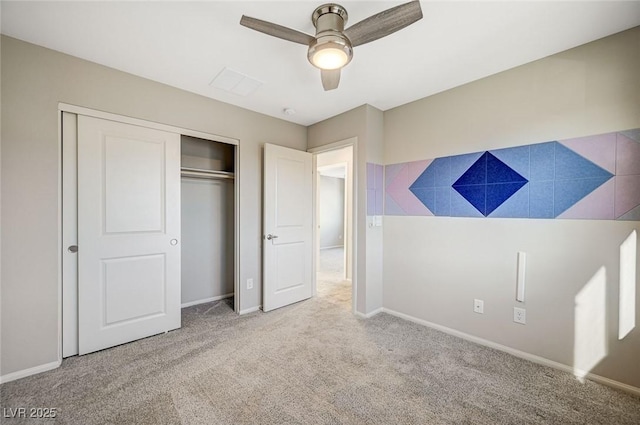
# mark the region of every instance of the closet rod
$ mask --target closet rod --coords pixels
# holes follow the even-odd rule
[[[235,174],[232,172],[230,172],[218,170],[207,169],[188,167],[181,167],[181,171],[197,172],[210,174],[223,175],[232,176]]]
[[[233,180],[235,176],[231,173],[224,172],[206,171],[200,171],[190,170],[185,168],[181,170],[181,176],[185,177],[207,179],[222,179]]]

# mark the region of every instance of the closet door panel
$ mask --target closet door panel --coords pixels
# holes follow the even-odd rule
[[[78,195],[79,353],[83,354],[99,350],[180,327],[180,138],[177,134],[84,116],[78,116]]]
[[[105,212],[104,221],[105,233],[148,232],[164,232],[165,224],[164,216],[166,199],[164,174],[166,161],[165,154],[165,142],[161,140],[139,140],[129,137],[121,137],[105,134],[103,144],[104,153],[103,164],[105,186],[104,191]]]

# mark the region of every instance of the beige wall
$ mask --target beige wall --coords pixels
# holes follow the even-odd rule
[[[618,341],[618,294],[620,245],[633,230],[640,230],[638,222],[575,220],[485,219],[437,217],[395,217],[387,216],[384,229],[384,307],[570,366],[589,353],[579,352],[585,324],[574,321],[576,297],[602,266],[606,271],[606,326],[601,330],[593,324],[591,337],[603,332],[608,353],[588,371],[640,388],[640,339],[639,302],[636,298],[636,328],[623,341]],[[389,164],[569,138],[640,127],[640,27],[384,112],[385,162]],[[513,323],[517,250],[528,254],[526,295],[527,325]],[[485,313],[481,315],[472,312],[474,298],[483,299]]]
[[[307,148],[305,127],[262,115],[7,37],[1,38],[2,130],[1,162],[2,222],[2,249],[1,290],[2,346],[0,371],[2,375],[56,361],[58,356],[58,278],[60,267],[58,258],[59,192],[58,102],[62,102],[239,139],[240,177],[240,254],[241,310],[257,307],[261,302],[261,187],[263,143],[268,142],[303,150]],[[255,278],[254,290],[245,290],[246,278]]]
[[[367,313],[370,314],[383,307],[383,227],[370,227],[371,222],[367,222],[366,258],[367,306]],[[370,106],[367,110],[367,162],[378,164],[384,164],[384,131],[384,112]]]

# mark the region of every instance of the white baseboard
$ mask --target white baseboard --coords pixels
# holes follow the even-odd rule
[[[381,308],[382,312],[416,323],[471,342],[501,351],[532,362],[566,372],[570,373],[580,379],[585,378],[619,390],[627,392],[640,397],[640,388],[633,386],[588,372],[551,360],[506,346],[447,327],[386,308]]]
[[[229,298],[234,296],[234,293],[228,293],[230,294],[226,294],[199,300],[189,302],[181,304],[181,308],[184,308],[196,305],[219,300]]]
[[[22,370],[14,372],[1,376],[0,377],[0,384],[2,384],[33,375],[55,369],[61,365],[61,361],[57,361],[45,364]]]
[[[253,307],[243,310],[242,309],[239,313],[239,315],[242,315],[252,313],[260,310],[262,306],[255,306],[257,307]]]
[[[368,313],[367,314],[356,311],[355,314],[360,317],[366,318],[370,318],[384,311],[385,310],[381,307]]]

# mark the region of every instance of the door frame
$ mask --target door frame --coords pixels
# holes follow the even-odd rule
[[[319,220],[318,213],[318,196],[317,155],[341,149],[347,147],[352,147],[352,156],[351,160],[352,168],[351,189],[352,197],[351,226],[350,232],[351,234],[351,269],[352,313],[357,314],[357,257],[357,218],[358,206],[357,208],[358,168],[357,162],[358,154],[358,137],[351,138],[308,149],[307,152],[314,154],[312,164],[314,176],[313,181],[313,246],[314,248],[312,285],[313,295],[315,296],[317,292],[317,278],[318,260],[317,255],[319,243],[319,239],[318,224]],[[345,260],[345,275],[347,265]]]
[[[68,161],[64,161],[64,147],[73,142],[77,148],[77,134],[73,138],[65,137],[63,126],[63,113],[67,113],[92,117],[189,136],[212,141],[234,145],[234,249],[234,310],[238,315],[240,311],[240,217],[240,157],[239,140],[227,137],[135,118],[59,102],[57,114],[58,122],[58,195],[58,262],[59,266],[58,283],[58,363],[61,363],[63,356],[63,313],[65,280],[64,253],[68,242],[63,224],[69,225],[70,220],[67,214],[69,210],[77,207],[77,190],[76,181],[72,181],[73,185],[65,185],[63,178],[69,166]],[[70,164],[74,169],[73,173],[77,178],[77,161]],[[77,228],[77,215],[74,211],[72,217]],[[77,273],[76,279],[71,285],[77,285]],[[77,245],[77,231],[75,235]],[[74,200],[69,203],[70,198]],[[77,259],[75,263],[77,268]]]

